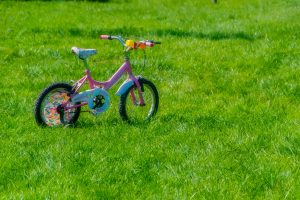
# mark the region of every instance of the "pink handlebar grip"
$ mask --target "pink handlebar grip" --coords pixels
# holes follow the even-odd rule
[[[108,35],[100,35],[100,38],[103,39],[110,39],[110,36]]]
[[[146,41],[146,44],[145,42],[146,46],[153,47],[154,45],[154,43],[152,42]]]

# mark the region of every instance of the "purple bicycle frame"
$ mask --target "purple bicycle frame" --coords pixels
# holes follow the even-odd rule
[[[106,90],[108,90],[118,82],[123,75],[127,73],[128,75],[128,79],[132,80],[138,90],[139,98],[139,105],[141,106],[145,105],[144,103],[144,99],[143,99],[141,87],[137,78],[133,75],[131,65],[129,60],[125,60],[125,61],[108,81],[101,82],[97,81],[92,78],[91,73],[88,67],[86,68],[85,73],[86,75],[80,79],[75,83],[75,89],[76,93],[87,81],[89,85],[89,89],[93,89],[96,87],[100,87]],[[71,106],[64,106],[65,111],[66,110],[83,106],[87,104],[87,102],[83,102],[85,103],[78,104]],[[133,91],[131,90],[130,92],[131,98],[134,104],[137,105],[136,102],[136,97]]]

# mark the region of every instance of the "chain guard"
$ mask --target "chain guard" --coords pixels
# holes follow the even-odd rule
[[[74,103],[83,102],[87,102],[88,106],[91,110],[91,111],[94,115],[98,115],[108,109],[110,104],[110,99],[109,95],[107,91],[101,88],[97,88],[89,90],[88,90],[81,92],[70,99]],[[99,102],[99,98],[101,98],[101,102]]]

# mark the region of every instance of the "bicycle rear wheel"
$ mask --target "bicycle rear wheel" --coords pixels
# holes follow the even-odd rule
[[[139,82],[141,86],[143,99],[145,104],[146,105],[139,105],[139,96],[138,91],[135,85],[134,85],[127,90],[123,95],[121,95],[119,107],[119,112],[122,119],[122,120],[127,121],[133,122],[146,121],[150,120],[157,112],[159,103],[159,98],[157,90],[155,86],[152,82],[148,80],[143,78],[139,78]],[[136,101],[134,102],[132,98],[131,99],[131,95],[134,95],[136,97]]]
[[[52,126],[50,127],[62,125],[73,124],[78,120],[80,113],[81,108],[79,107],[66,110],[60,109],[60,104],[68,102],[66,106],[71,106],[75,104],[69,101],[69,94],[72,89],[71,85],[64,83],[55,83],[45,88],[36,101],[34,113],[36,122],[38,125],[45,126]]]

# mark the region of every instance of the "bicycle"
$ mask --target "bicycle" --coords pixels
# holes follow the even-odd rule
[[[113,75],[106,81],[97,81],[93,79],[91,73],[87,60],[91,56],[97,53],[97,49],[84,49],[76,47],[72,47],[72,52],[77,55],[79,59],[83,61],[85,69],[85,75],[72,85],[62,82],[55,83],[50,85],[43,90],[38,97],[35,103],[34,116],[37,124],[43,126],[50,126],[71,125],[76,123],[79,117],[82,107],[87,105],[91,113],[97,116],[106,111],[110,105],[110,98],[108,90],[116,84],[123,75],[127,74],[128,76],[126,80],[120,86],[116,93],[120,97],[119,106],[119,112],[121,119],[128,122],[143,118],[144,120],[149,121],[156,113],[158,109],[159,101],[158,91],[152,82],[140,76],[135,76],[133,73],[130,61],[130,51],[139,48],[144,49],[161,43],[150,40],[146,40],[135,42],[132,40],[124,40],[121,36],[101,35],[99,39],[104,39],[111,40],[115,39],[119,41],[124,48],[125,61]],[[86,82],[89,89],[81,92],[79,91]]]

